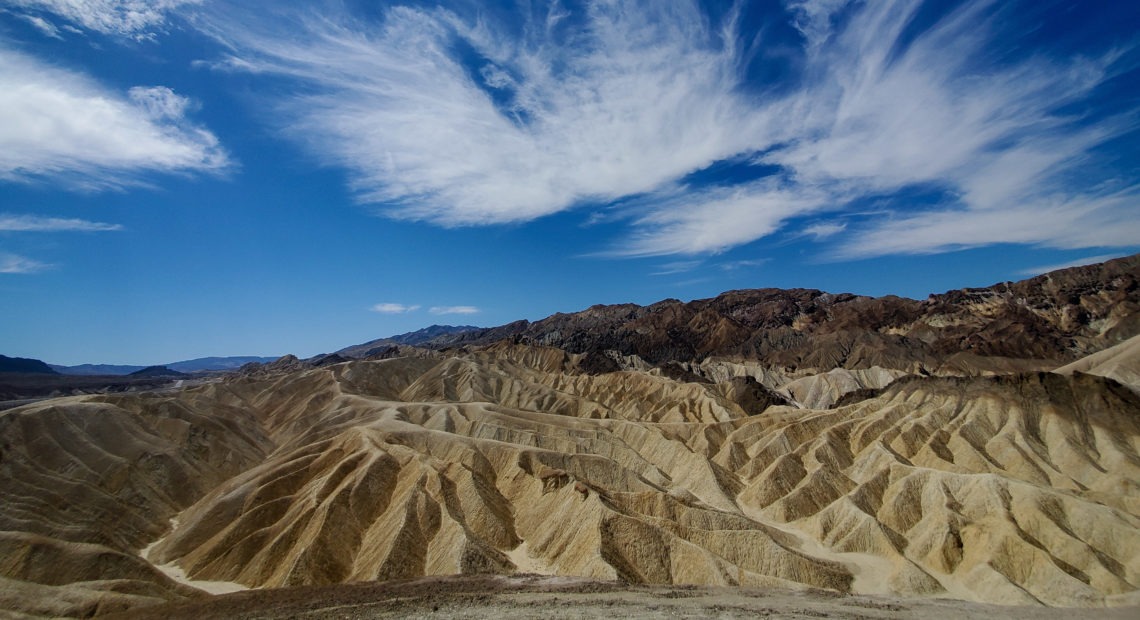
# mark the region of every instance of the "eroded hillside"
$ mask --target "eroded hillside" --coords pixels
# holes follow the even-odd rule
[[[0,413],[0,608],[33,615],[86,616],[208,596],[192,585],[215,581],[252,589],[334,584],[436,575],[539,573],[647,584],[814,588],[843,593],[949,598],[988,603],[1094,607],[1136,603],[1140,596],[1140,352],[1136,337],[1107,346],[1131,321],[1132,287],[1126,295],[1083,292],[1076,299],[1110,299],[1075,329],[1074,344],[1098,352],[1066,365],[1040,357],[923,350],[932,364],[888,356],[854,369],[827,355],[809,364],[751,355],[701,355],[663,362],[618,349],[576,352],[519,339],[443,351],[395,346],[373,360],[287,358],[204,385],[164,392],[71,397],[32,404]],[[818,338],[852,331],[818,327]],[[1026,361],[1058,371],[1021,370]],[[976,332],[995,324],[978,318]],[[169,575],[183,570],[191,585]]]
[[[864,369],[877,366],[938,374],[972,374],[978,371],[1003,372],[1046,369],[1077,359],[1140,334],[1140,254],[1097,264],[1062,270],[1025,280],[937,294],[921,301],[890,296],[877,298],[804,289],[767,289],[732,291],[713,298],[686,302],[666,300],[647,306],[628,304],[592,307],[580,312],[556,315],[534,322],[521,321],[485,330],[468,330],[422,342],[433,348],[492,344],[506,338],[601,357],[610,351],[637,356],[653,364],[698,361],[712,356],[762,360],[768,365],[824,371],[836,368]],[[612,371],[618,367],[598,359],[593,368]]]

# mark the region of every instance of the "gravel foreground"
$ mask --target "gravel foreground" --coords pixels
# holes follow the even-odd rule
[[[389,582],[244,591],[187,602],[143,608],[105,618],[141,620],[205,620],[227,618],[259,619],[304,618],[359,620],[377,618],[529,618],[547,620],[558,618],[826,618],[867,619],[915,618],[930,620],[967,618],[1008,619],[1070,619],[1075,617],[1130,620],[1140,617],[1140,606],[1100,609],[1068,609],[985,605],[946,599],[903,599],[886,597],[852,596],[821,590],[794,591],[790,590],[680,586],[639,586],[574,578],[527,575],[434,577]]]

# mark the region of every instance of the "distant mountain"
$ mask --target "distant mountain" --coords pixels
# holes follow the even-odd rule
[[[235,370],[250,362],[266,363],[278,359],[274,357],[241,356],[231,357],[208,357],[170,363],[160,365],[173,370],[185,373],[208,371],[222,371]],[[65,375],[102,376],[118,376],[129,375],[148,368],[148,366],[138,365],[81,364],[73,366],[49,365],[55,371]]]
[[[209,357],[164,364],[168,368],[185,373],[203,371],[218,371],[235,370],[250,362],[265,363],[275,361],[278,357],[244,356],[233,356],[231,357]]]
[[[58,374],[51,367],[41,360],[26,358],[16,358],[0,355],[0,372],[15,373],[48,374]]]
[[[129,377],[162,377],[177,378],[190,376],[185,373],[173,370],[165,366],[150,366],[138,371],[130,373]]]
[[[760,360],[788,368],[868,368],[878,366],[916,372],[950,373],[1007,372],[1052,368],[1140,335],[1140,254],[1097,264],[1060,270],[1025,280],[935,294],[922,301],[891,296],[876,298],[845,293],[836,294],[808,289],[763,289],[730,291],[713,298],[682,302],[671,298],[646,306],[633,304],[597,305],[576,313],[559,313],[535,322],[519,321],[498,327],[440,333],[417,345],[436,349],[486,345],[503,340],[553,347],[590,357],[589,365],[599,372],[618,369],[612,356],[637,356],[653,365],[696,362],[712,356]],[[376,341],[348,349],[362,352]]]
[[[357,358],[367,357],[378,350],[393,345],[418,346],[429,345],[438,340],[445,340],[450,337],[457,336],[462,334],[486,331],[481,328],[473,326],[433,325],[416,331],[374,340],[365,343],[344,348],[335,353],[344,357]]]
[[[83,364],[71,366],[55,365],[53,364],[49,366],[60,374],[82,376],[119,376],[128,375],[132,373],[146,368],[146,366],[136,365]]]

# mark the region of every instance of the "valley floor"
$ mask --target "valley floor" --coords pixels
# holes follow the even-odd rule
[[[947,599],[850,596],[822,590],[795,591],[791,590],[681,586],[636,586],[566,577],[517,575],[503,576],[430,577],[389,582],[244,591],[197,601],[142,608],[108,618],[139,620],[160,619],[208,620],[226,618],[330,618],[359,620],[377,618],[599,618],[817,618],[864,619],[920,618],[927,620],[986,618],[990,620],[1069,619],[1073,617],[1122,620],[1140,617],[1140,606],[1099,609],[1070,609],[985,605]]]

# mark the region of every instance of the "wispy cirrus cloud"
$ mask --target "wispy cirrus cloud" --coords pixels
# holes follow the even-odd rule
[[[928,254],[1003,243],[1017,243],[1063,249],[1130,246],[1140,240],[1140,224],[1133,215],[1140,201],[1140,193],[1134,190],[1103,196],[1091,195],[1079,196],[1051,195],[1028,190],[1023,203],[1006,207],[989,209],[958,205],[912,214],[899,214],[867,227],[840,246],[834,254],[838,259],[894,254]]]
[[[847,226],[845,222],[818,222],[805,227],[802,232],[803,235],[810,237],[817,241],[823,240],[834,236],[846,230]]]
[[[75,187],[89,189],[116,188],[142,182],[147,173],[209,173],[221,171],[230,165],[229,157],[211,132],[190,122],[185,115],[191,102],[166,87],[135,87],[125,94],[108,89],[85,75],[58,67],[0,45],[0,136],[0,181],[54,180]]]
[[[1096,90],[1115,77],[1132,41],[1083,58],[1041,50],[1011,55],[1019,34],[1009,29],[1016,6],[991,0],[966,0],[950,7],[911,0],[786,0],[784,18],[803,36],[794,76],[758,89],[747,77],[749,67],[770,62],[763,28],[745,33],[737,11],[715,16],[693,2],[614,1],[585,3],[537,2],[519,25],[480,14],[402,6],[386,8],[378,20],[339,8],[287,5],[270,16],[233,2],[211,3],[197,24],[230,49],[226,67],[292,78],[299,90],[275,104],[280,126],[328,162],[350,169],[357,196],[391,216],[451,226],[522,222],[579,206],[620,201],[631,234],[607,253],[613,257],[715,254],[781,231],[792,221],[815,220],[807,235],[833,240],[835,258],[937,252],[1001,242],[1071,248],[1136,243],[1140,230],[1134,214],[1138,179],[1098,174],[1098,148],[1137,129],[1137,109],[1111,115],[1090,112]],[[768,176],[731,184],[686,182],[687,176],[719,162],[744,158],[766,167]],[[853,220],[830,220],[862,209],[869,200],[884,200],[891,207]],[[921,187],[941,197],[918,205],[901,197]]]
[[[374,305],[370,309],[371,311],[384,314],[406,314],[415,312],[421,309],[423,306],[416,304],[411,305],[407,304],[386,302]],[[436,315],[467,315],[476,314],[482,311],[478,307],[467,305],[459,305],[455,306],[434,306],[427,309],[428,313]]]
[[[724,271],[734,271],[742,269],[747,269],[760,267],[769,262],[769,259],[763,258],[765,259],[747,259],[723,262],[717,266]]]
[[[663,264],[656,268],[658,270],[649,275],[660,276],[672,275],[691,272],[699,267],[703,264],[703,260],[689,260],[685,261],[675,261]]]
[[[58,28],[51,22],[39,16],[26,14],[20,16],[38,30],[44,35],[51,38],[63,40],[63,37]]]
[[[1135,114],[1095,120],[1062,110],[1088,98],[1097,87],[1112,77],[1112,66],[1119,53],[1110,49],[1100,57],[1053,60],[1033,54],[1015,62],[1000,63],[991,57],[1003,10],[1014,10],[989,0],[965,2],[908,42],[908,31],[923,3],[883,2],[863,5],[827,44],[809,53],[809,62],[820,67],[826,76],[800,96],[815,113],[802,117],[795,142],[764,157],[793,171],[800,186],[828,188],[836,200],[887,195],[918,186],[939,188],[947,197],[934,207],[920,208],[905,204],[850,231],[835,256],[849,258],[889,254],[929,253],[1006,242],[1063,247],[1128,244],[1140,239],[1140,226],[1126,216],[1136,202],[1137,179],[1124,180],[1124,188],[1076,179],[1078,171],[1095,172],[1091,151],[1108,140],[1137,129]],[[1110,221],[1124,224],[1115,230]]]
[[[107,232],[125,230],[121,225],[90,221],[76,218],[57,218],[23,214],[0,213],[0,233],[23,233],[27,232],[44,233],[75,232]],[[40,272],[56,266],[19,255],[0,251],[0,273],[17,274],[27,274]]]
[[[121,225],[90,221],[72,218],[57,218],[15,214],[0,213],[0,232],[93,232],[120,231],[124,229]]]
[[[376,304],[370,308],[371,311],[384,314],[404,314],[414,312],[422,307],[419,305],[408,305],[397,303],[386,302]]]
[[[40,272],[51,268],[51,265],[18,255],[5,252],[0,252],[0,274],[27,274]]]
[[[480,313],[481,311],[478,307],[467,305],[460,305],[458,306],[438,306],[432,307],[428,310],[431,314],[438,315],[471,315]]]
[[[803,36],[808,47],[813,50],[818,48],[826,42],[832,35],[834,31],[832,22],[835,14],[850,4],[852,0],[786,0],[785,5],[792,16],[792,22],[795,27]]]
[[[4,4],[22,9],[52,13],[86,29],[106,34],[143,38],[165,27],[169,12],[181,6],[201,4],[204,0],[0,0],[0,4]],[[44,20],[36,15],[29,15],[33,19]]]
[[[203,27],[229,46],[240,60],[231,66],[296,78],[303,86],[302,94],[279,103],[283,126],[327,160],[349,168],[360,200],[381,204],[386,214],[450,226],[521,222],[568,209],[587,199],[605,201],[656,190],[689,172],[769,141],[768,118],[736,90],[738,57],[731,23],[711,24],[696,6],[686,2],[605,3],[579,7],[574,21],[555,3],[531,17],[521,29],[440,9],[388,8],[380,24],[347,13],[298,7],[270,16],[235,5],[210,5],[213,12]]]
[[[715,254],[776,232],[787,219],[824,210],[831,206],[826,192],[813,188],[789,186],[780,179],[769,178],[737,186],[717,187],[657,194],[640,200],[646,211],[634,220],[635,230],[628,240],[607,254],[617,256],[656,256],[678,254]]]

